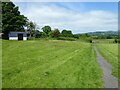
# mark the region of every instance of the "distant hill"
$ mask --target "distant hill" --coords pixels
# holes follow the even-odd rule
[[[101,31],[97,32],[88,32],[87,34],[91,36],[118,36],[118,31]]]
[[[79,36],[83,36],[92,37],[98,39],[113,39],[118,38],[118,31],[98,31],[96,32],[91,32],[80,34],[76,34]]]

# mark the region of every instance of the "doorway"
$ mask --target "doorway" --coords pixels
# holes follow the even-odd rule
[[[23,40],[23,34],[18,34],[18,40]]]

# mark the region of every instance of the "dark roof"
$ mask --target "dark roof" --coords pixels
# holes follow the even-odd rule
[[[17,32],[13,31],[15,32],[12,31],[8,33],[28,33],[26,32],[19,32],[15,31]]]
[[[18,34],[23,34],[23,37],[27,37],[27,34],[29,33],[25,32],[9,32],[9,37],[18,37]]]

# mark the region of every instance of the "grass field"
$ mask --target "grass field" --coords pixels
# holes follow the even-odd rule
[[[97,44],[97,47],[99,51],[104,57],[105,58],[107,59],[110,64],[111,64],[113,68],[112,69],[112,74],[117,77],[118,77],[118,44],[109,44],[105,43],[107,44]]]
[[[0,38],[0,89],[2,89],[2,40]]]
[[[108,43],[106,44],[110,43],[108,44],[112,43],[113,44],[114,43],[114,39],[93,39],[94,42],[99,43],[104,43],[102,44]]]
[[[3,53],[3,64],[2,62],[3,68],[3,78],[2,76],[3,81],[2,82],[3,88],[58,88],[101,88],[103,84],[102,77],[102,71],[96,60],[96,55],[92,47],[92,44],[86,43],[82,43],[75,41],[66,41],[48,40],[24,41],[9,41],[3,40],[3,49],[2,47]]]

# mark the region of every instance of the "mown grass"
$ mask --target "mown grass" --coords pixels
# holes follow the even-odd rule
[[[2,89],[2,40],[0,38],[0,89]]]
[[[93,42],[105,44],[105,43],[109,44],[107,43],[112,43],[113,44],[114,43],[114,39],[93,39]]]
[[[91,44],[87,43],[81,43],[76,41],[72,41],[42,40],[38,40],[32,41],[34,40],[28,41],[9,41],[3,40],[3,49],[2,47],[3,53],[3,70],[2,68],[3,73],[2,82],[3,88],[100,88],[103,86],[102,75],[102,71],[96,60],[96,55],[93,49]]]
[[[105,58],[106,58],[108,62],[112,65],[112,74],[118,78],[118,44],[111,44],[105,43],[107,44],[97,44],[97,47],[99,51],[104,57]]]

